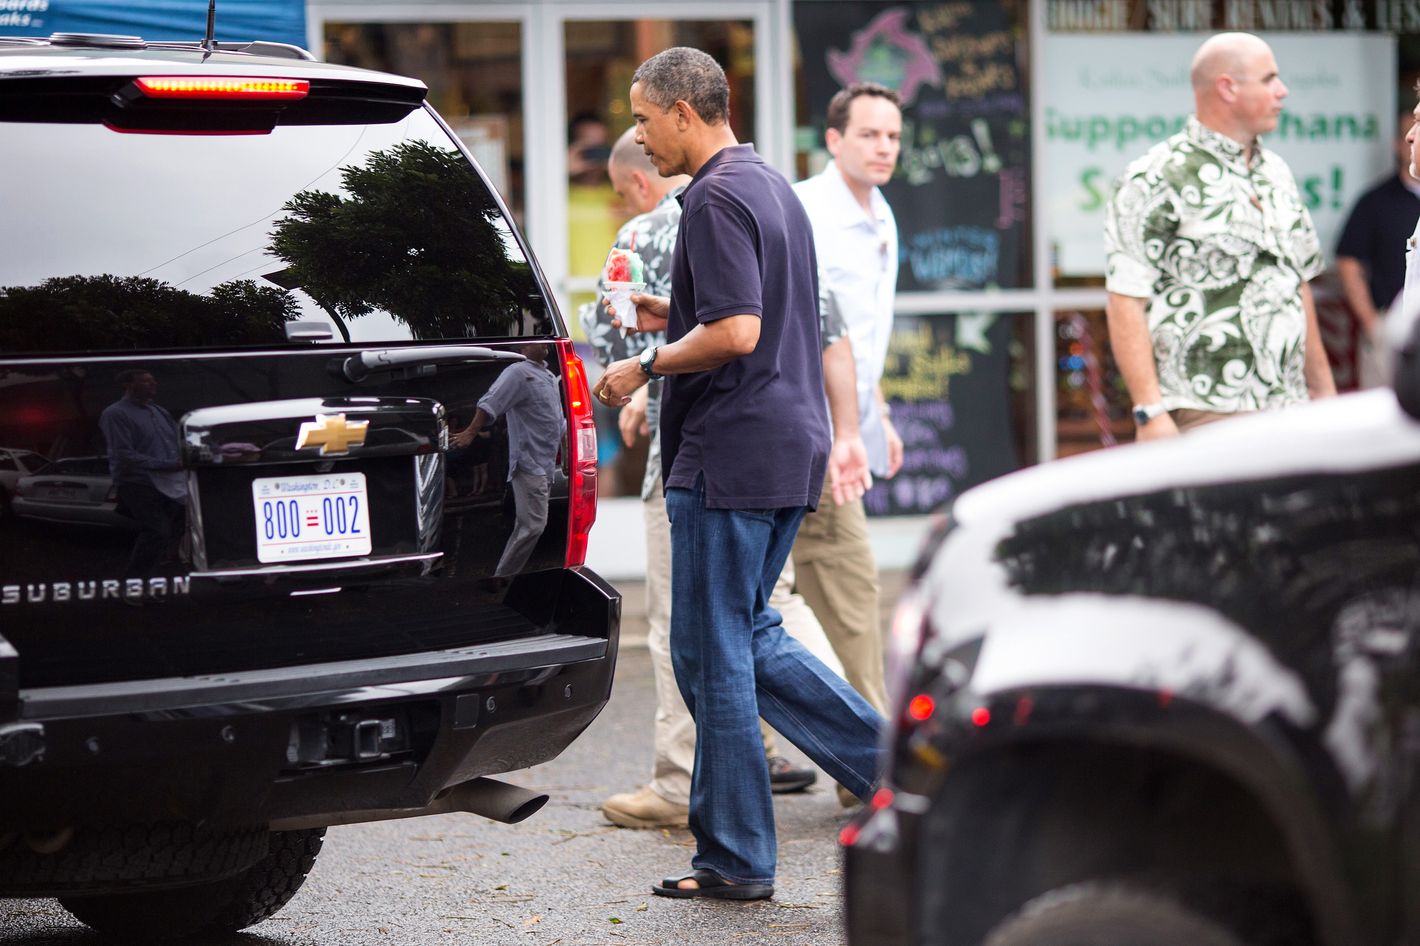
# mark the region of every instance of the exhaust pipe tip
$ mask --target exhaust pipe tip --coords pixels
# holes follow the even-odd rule
[[[303,815],[272,820],[269,824],[272,831],[286,831],[460,812],[475,814],[503,823],[514,824],[524,821],[540,810],[550,800],[548,795],[486,777],[481,777],[451,787],[439,795],[428,806],[417,808],[353,810],[336,814]],[[3,848],[4,836],[0,836],[0,848]]]
[[[523,821],[539,811],[550,800],[548,795],[534,792],[525,788],[485,777],[481,777],[468,782],[462,783],[450,789],[447,797],[453,809],[466,811],[504,823],[515,824]]]
[[[549,800],[549,796],[545,794],[537,794],[509,813],[505,823],[515,824],[523,821],[540,811]]]

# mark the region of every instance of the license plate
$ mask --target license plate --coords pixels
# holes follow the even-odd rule
[[[342,473],[255,479],[252,488],[258,560],[263,563],[335,558],[366,554],[371,551],[366,476],[362,473]]]

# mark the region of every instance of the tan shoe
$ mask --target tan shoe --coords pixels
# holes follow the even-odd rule
[[[846,809],[856,807],[862,804],[861,800],[856,797],[853,793],[840,784],[836,786],[838,800],[841,807]]]
[[[610,797],[603,803],[602,810],[604,817],[617,826],[638,829],[665,827],[676,827],[683,828],[688,826],[688,806],[674,803],[665,799],[647,785],[634,792],[617,794]]]

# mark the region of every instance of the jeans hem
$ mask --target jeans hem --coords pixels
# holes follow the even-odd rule
[[[691,865],[693,869],[710,871],[723,880],[732,884],[758,884],[771,885],[775,882],[773,877],[763,878],[748,878],[734,875],[706,862],[701,858],[697,857],[692,860]]]

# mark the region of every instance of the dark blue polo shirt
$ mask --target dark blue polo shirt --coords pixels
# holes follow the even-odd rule
[[[1404,287],[1406,244],[1420,218],[1420,199],[1406,187],[1397,174],[1361,195],[1348,217],[1336,249],[1336,255],[1359,259],[1366,267],[1372,303],[1383,314]]]
[[[701,168],[680,198],[683,208],[673,262],[667,341],[676,342],[699,324],[742,313],[761,317],[760,336],[754,351],[711,371],[666,377],[660,426],[665,487],[693,488],[698,475],[704,473],[707,507],[747,510],[818,504],[831,440],[824,393],[819,329],[816,260],[811,226],[802,205],[785,179],[758,156],[749,144],[722,149]]]

